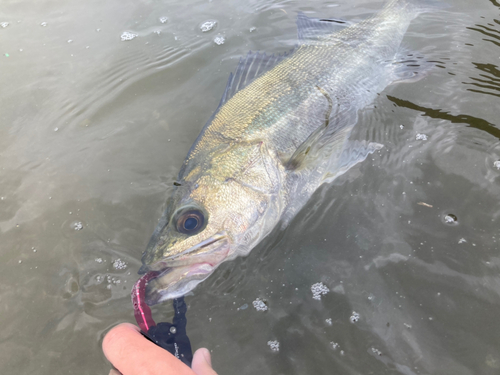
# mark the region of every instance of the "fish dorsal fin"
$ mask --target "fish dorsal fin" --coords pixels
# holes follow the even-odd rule
[[[247,86],[258,77],[273,68],[283,60],[288,57],[294,52],[295,48],[282,54],[275,54],[267,55],[266,53],[254,52],[250,51],[245,58],[241,58],[234,74],[230,74],[224,93],[219,104],[219,108],[238,92]]]
[[[327,19],[311,18],[299,11],[297,18],[297,28],[299,43],[304,44],[311,41],[326,40],[330,34],[343,30],[344,28],[353,25],[349,22],[341,19],[332,19],[334,18]]]

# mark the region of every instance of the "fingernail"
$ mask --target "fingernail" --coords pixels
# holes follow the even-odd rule
[[[207,348],[202,348],[202,353],[205,360],[210,366],[212,365],[211,362],[211,357],[210,353]]]

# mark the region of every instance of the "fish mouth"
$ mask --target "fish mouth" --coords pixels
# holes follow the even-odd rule
[[[169,299],[179,298],[189,292],[208,277],[227,256],[230,248],[228,239],[225,233],[220,233],[174,256],[166,258],[150,266],[143,265],[138,272],[145,275],[141,278],[148,279],[146,286],[145,299],[146,304],[150,306],[154,305]],[[201,254],[197,251],[204,250]]]

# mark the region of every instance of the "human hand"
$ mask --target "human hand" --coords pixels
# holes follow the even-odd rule
[[[192,367],[190,368],[170,353],[145,338],[140,332],[138,327],[128,323],[122,323],[109,331],[104,338],[102,346],[105,356],[113,365],[118,371],[112,369],[109,374],[114,375],[120,374],[129,375],[217,375],[211,365],[211,359],[209,351],[204,348],[198,349],[193,356]]]

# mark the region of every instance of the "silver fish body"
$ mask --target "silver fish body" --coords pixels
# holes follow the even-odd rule
[[[413,77],[415,71],[395,62],[399,59],[401,41],[410,23],[423,9],[410,0],[392,0],[380,12],[371,18],[338,31],[333,22],[310,19],[303,15],[298,16],[299,46],[288,56],[269,56],[262,54],[250,54],[240,62],[235,75],[231,77],[220,105],[191,148],[181,169],[175,190],[142,258],[143,264],[141,272],[162,271],[160,276],[149,282],[146,297],[149,305],[186,294],[213,272],[220,263],[248,253],[279,224],[286,226],[321,184],[332,181],[382,145],[348,141],[349,135],[358,118],[357,112],[366,106],[391,83]]]

